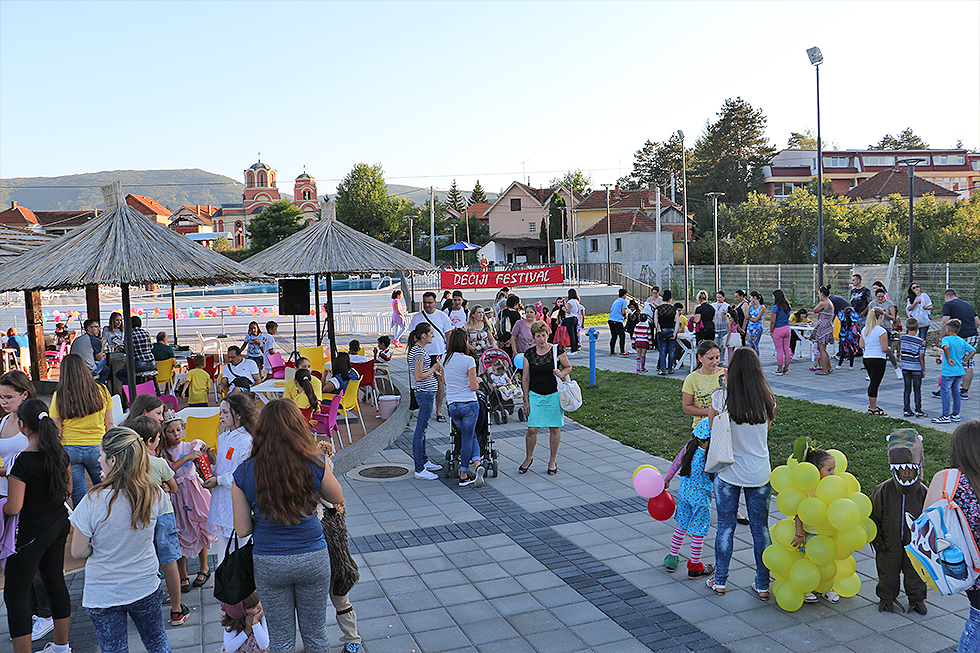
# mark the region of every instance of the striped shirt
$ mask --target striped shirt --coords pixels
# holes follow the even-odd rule
[[[421,371],[425,374],[431,367],[431,358],[420,345],[413,346],[409,355],[409,368],[412,372],[412,376],[413,380],[416,361],[422,361]],[[417,391],[428,392],[436,392],[438,389],[438,382],[437,377],[433,374],[422,380],[415,382],[415,387]]]
[[[900,338],[901,354],[900,368],[904,370],[915,371],[923,371],[919,356],[920,353],[925,354],[925,342],[917,335],[906,333]]]

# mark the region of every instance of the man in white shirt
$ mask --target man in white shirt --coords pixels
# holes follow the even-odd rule
[[[238,346],[229,346],[228,351],[228,362],[224,367],[218,388],[230,394],[235,394],[249,389],[260,381],[259,370],[255,362],[243,356],[241,350]],[[248,385],[244,380],[251,381]]]
[[[451,328],[465,328],[468,317],[467,312],[463,307],[463,293],[459,290],[455,290],[452,295],[452,306],[445,311],[450,320]]]
[[[414,315],[409,325],[409,331],[413,331],[417,325],[423,322],[427,322],[432,326],[433,334],[432,341],[425,347],[426,353],[430,355],[434,361],[441,361],[446,351],[446,334],[453,328],[448,315],[436,309],[436,296],[434,292],[428,291],[422,297],[423,310]],[[436,399],[436,421],[445,423],[446,419],[442,414],[442,406],[445,395],[445,382],[440,376]]]

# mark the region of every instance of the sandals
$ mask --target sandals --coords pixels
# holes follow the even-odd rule
[[[880,408],[879,406],[874,409],[868,408],[868,414],[878,416],[887,416],[887,413]]]
[[[706,580],[706,586],[712,590],[719,595],[724,595],[726,591],[725,585],[717,584],[713,575]]]
[[[436,421],[440,423],[444,423],[447,422],[447,418],[445,416],[441,415],[437,415],[435,419],[436,419]]]
[[[196,588],[203,587],[206,583],[210,577],[212,572],[210,570],[206,572],[198,572],[196,577],[192,584]]]
[[[558,469],[557,464],[554,469],[550,468],[549,467],[547,471],[548,475],[555,475],[558,473]]]
[[[526,466],[519,466],[519,474],[526,474],[529,470],[530,467],[533,462],[533,456],[531,460],[531,462],[530,460]]]
[[[761,601],[769,601],[770,597],[769,589],[762,590],[758,589],[755,583],[753,581],[752,588],[757,594]]]

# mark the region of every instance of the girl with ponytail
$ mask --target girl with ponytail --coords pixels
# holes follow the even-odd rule
[[[54,650],[67,651],[71,603],[63,573],[64,550],[69,530],[68,514],[64,504],[71,490],[68,456],[62,445],[56,422],[48,415],[46,403],[36,399],[28,399],[20,403],[17,410],[20,432],[28,438],[27,448],[19,453],[8,475],[8,500],[3,509],[6,516],[19,515],[15,553],[7,559],[4,599],[8,609],[8,623],[15,653],[31,652],[32,613],[30,602],[30,590],[35,574],[39,573],[49,597],[54,625]]]

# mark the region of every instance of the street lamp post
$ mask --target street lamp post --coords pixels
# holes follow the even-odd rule
[[[914,265],[913,232],[914,213],[913,209],[914,201],[913,193],[914,169],[916,165],[923,163],[927,160],[923,158],[909,158],[896,161],[898,164],[907,166],[909,178],[909,284],[913,283]]]
[[[407,216],[403,216],[403,219],[407,219],[409,222],[410,248],[410,255],[414,256],[414,239],[413,228],[414,216],[409,215]]]
[[[818,193],[817,240],[818,286],[824,286],[823,273],[823,203],[822,180],[822,144],[820,124],[819,79],[819,66],[823,61],[822,53],[818,47],[812,47],[806,51],[811,64],[816,68],[816,97],[817,119],[817,169]]]
[[[715,286],[714,291],[716,294],[720,286],[719,251],[718,226],[717,215],[717,205],[718,197],[726,194],[722,192],[712,192],[705,195],[711,199],[713,204],[714,256],[714,278]]]
[[[684,246],[684,281],[685,287],[684,296],[685,310],[689,307],[690,295],[689,269],[688,228],[686,170],[686,154],[684,146],[684,132],[678,129],[677,133],[681,141],[682,163],[683,203],[683,224]]]

